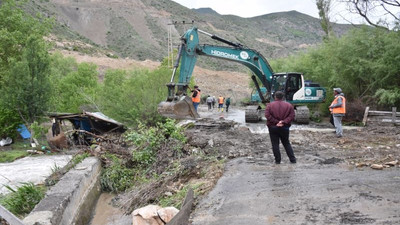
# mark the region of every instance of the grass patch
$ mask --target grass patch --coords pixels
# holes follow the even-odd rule
[[[80,163],[85,159],[90,156],[90,154],[85,152],[85,153],[75,155],[71,160],[71,168],[76,166],[76,165]]]
[[[16,190],[7,185],[5,187],[12,192],[11,193],[0,197],[0,204],[2,205],[14,214],[20,217],[24,217],[25,215],[29,214],[45,195],[45,188],[42,186],[35,186],[32,182],[22,183],[22,186],[18,187]]]
[[[17,140],[13,140],[13,143],[11,145],[3,147],[11,150],[24,150],[33,149],[30,147],[29,140],[23,140],[19,139]]]
[[[180,209],[183,202],[186,196],[189,189],[190,188],[192,188],[195,194],[198,193],[199,188],[204,184],[200,183],[199,184],[191,185],[187,185],[180,190],[174,194],[167,196],[163,197],[160,199],[159,200],[159,205],[162,207],[168,207],[172,206],[178,209]]]
[[[11,162],[24,157],[32,155],[26,151],[32,149],[35,149],[30,146],[29,141],[23,140],[18,140],[11,144],[12,145],[2,147],[0,151],[0,163]],[[40,143],[45,143],[45,139],[39,139]],[[39,146],[43,146],[45,145],[41,145]]]
[[[11,162],[12,162],[17,159],[25,157],[29,155],[30,154],[25,151],[27,150],[9,150],[5,151],[1,151],[0,154],[0,163]]]

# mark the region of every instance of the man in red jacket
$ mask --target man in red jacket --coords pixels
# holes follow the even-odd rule
[[[280,91],[276,91],[274,97],[275,101],[267,105],[265,112],[265,116],[267,119],[267,124],[269,131],[273,152],[275,159],[275,164],[280,164],[281,160],[281,156],[279,148],[279,141],[281,141],[285,149],[291,163],[296,163],[296,159],[291,145],[289,139],[289,129],[293,120],[294,120],[295,114],[293,106],[290,103],[283,101],[284,93]]]

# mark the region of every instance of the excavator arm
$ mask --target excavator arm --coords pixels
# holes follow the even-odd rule
[[[180,58],[181,67],[179,77],[179,83],[177,84],[178,92],[176,93],[185,93],[185,89],[190,81],[198,56],[207,56],[237,62],[249,68],[259,79],[265,87],[269,90],[271,89],[271,85],[270,81],[272,77],[273,72],[271,67],[264,57],[256,51],[252,49],[246,48],[240,44],[232,42],[198,29],[195,27],[188,30],[181,38],[182,42],[181,47],[182,51],[180,55],[178,55],[178,62]],[[225,43],[230,46],[218,46],[205,44],[201,45],[199,43],[198,33],[202,33],[218,41]]]

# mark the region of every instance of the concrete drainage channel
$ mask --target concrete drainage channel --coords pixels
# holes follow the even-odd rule
[[[67,225],[74,224],[78,225],[83,224],[88,224],[91,218],[92,210],[101,192],[100,183],[101,164],[99,160],[93,157],[89,157],[69,171],[69,172],[62,177],[58,183],[47,191],[46,196],[23,221],[22,225]]]
[[[11,225],[86,225],[90,223],[92,218],[94,209],[101,193],[100,180],[101,168],[101,163],[96,157],[89,157],[65,174],[56,185],[52,186],[46,193],[46,195],[25,219],[22,221],[0,205],[0,225],[4,221]],[[166,225],[172,225],[187,224],[189,219],[194,199],[194,193],[191,188],[187,194],[180,210]]]

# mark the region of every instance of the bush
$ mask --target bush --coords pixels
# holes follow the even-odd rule
[[[365,105],[362,101],[363,100],[356,99],[355,100],[346,102],[346,115],[343,120],[345,121],[343,122],[362,122],[366,106]]]
[[[134,182],[134,178],[135,178],[133,170],[124,166],[116,156],[112,155],[108,155],[112,160],[113,161],[111,166],[103,170],[100,181],[101,183],[102,190],[110,192],[116,192],[114,193],[122,192],[133,186]]]
[[[186,141],[186,137],[184,134],[184,128],[176,125],[176,121],[172,119],[168,119],[163,123],[159,123],[157,124],[160,129],[161,129],[162,133],[166,139],[171,138],[173,138],[185,143]]]
[[[40,125],[37,121],[34,121],[30,126],[32,132],[33,138],[34,138],[38,139],[46,135],[47,130],[44,126]]]
[[[14,139],[17,135],[16,131],[18,127],[22,122],[17,112],[8,108],[4,106],[0,103],[0,138],[10,137]]]
[[[1,203],[3,205],[11,212],[17,215],[23,216],[31,212],[33,208],[37,205],[44,196],[45,191],[44,188],[36,186],[32,182],[27,182],[23,184],[15,190],[7,185],[5,187],[12,192],[5,196]]]
[[[156,157],[156,153],[159,148],[162,141],[164,137],[161,131],[156,127],[147,127],[140,123],[136,131],[133,131],[127,134],[126,138],[128,142],[131,142],[137,148],[132,152],[133,158],[132,156],[134,162],[140,165],[145,166],[151,165],[155,161]]]
[[[184,129],[175,125],[175,120],[170,119],[166,119],[165,123],[157,123],[157,127],[148,127],[138,122],[139,124],[137,130],[131,132],[126,135],[126,140],[131,143],[136,147],[133,153],[133,161],[138,164],[144,166],[148,166],[156,161],[156,155],[162,143],[166,142],[168,139],[172,138],[178,140],[179,143],[186,143],[186,138],[183,133]]]

